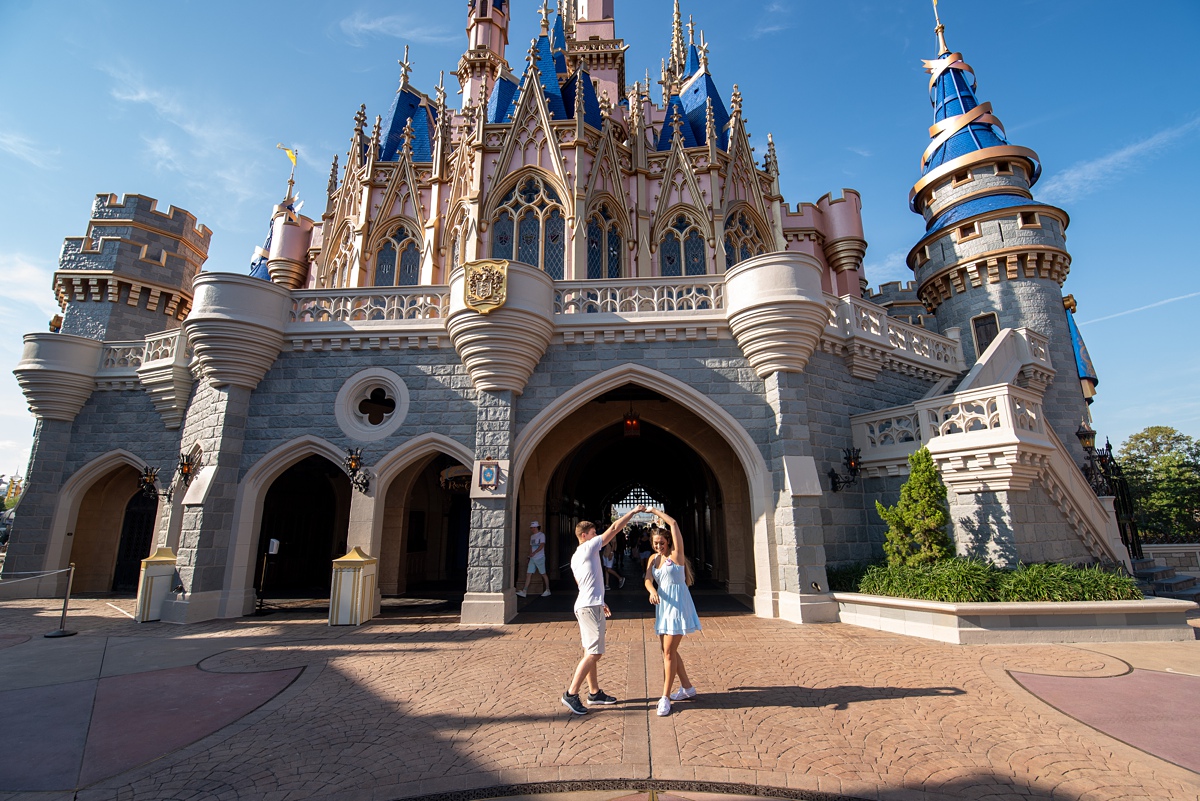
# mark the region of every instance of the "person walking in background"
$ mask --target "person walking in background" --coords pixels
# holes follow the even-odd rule
[[[524,587],[516,592],[517,597],[526,597],[531,581],[535,572],[540,573],[543,586],[542,597],[547,597],[551,595],[546,566],[546,536],[541,530],[539,522],[535,520],[530,523],[530,554]]]
[[[693,581],[693,572],[685,554],[683,540],[676,521],[660,509],[647,510],[665,522],[669,528],[655,527],[651,535],[651,545],[655,554],[648,561],[645,573],[645,585],[649,593],[650,601],[656,608],[655,629],[660,638],[664,664],[663,694],[657,705],[657,714],[662,717],[670,714],[672,701],[690,700],[696,696],[696,691],[687,674],[683,659],[677,652],[684,636],[702,630],[689,588]],[[680,682],[679,690],[671,692],[676,676]]]
[[[615,543],[610,542],[602,551],[602,562],[604,573],[604,584],[606,590],[611,589],[610,577],[616,581],[618,589],[624,586],[625,580],[614,568],[615,556]]]
[[[585,680],[590,691],[586,702],[590,705],[614,705],[618,699],[603,692],[598,683],[597,665],[605,650],[606,619],[612,614],[604,601],[604,586],[600,552],[629,521],[634,515],[645,511],[645,506],[639,506],[614,522],[602,535],[598,536],[594,524],[582,520],[576,527],[576,536],[579,544],[571,560],[572,571],[579,587],[574,609],[579,624],[584,655],[577,666],[568,689],[564,692],[561,701],[573,714],[582,715],[589,712],[577,695]]]
[[[637,551],[640,562],[640,566],[644,569],[648,560],[652,554],[651,536],[650,531],[646,526],[641,526],[639,532],[639,536],[635,547]]]

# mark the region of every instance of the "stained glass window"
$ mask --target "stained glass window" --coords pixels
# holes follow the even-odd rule
[[[725,222],[724,246],[726,261],[726,269],[731,268],[740,262],[767,252],[767,248],[762,237],[759,233],[756,226],[744,211],[739,211],[728,216]]]
[[[546,236],[544,258],[544,269],[554,280],[562,280],[564,276],[565,226],[564,218],[558,209],[553,209],[546,221],[545,230]]]
[[[520,182],[508,192],[499,205],[494,216],[492,240],[492,257],[520,261],[543,269],[557,280],[563,279],[565,259],[565,220],[556,191],[538,176],[531,176]]]
[[[493,229],[493,239],[492,258],[508,260],[513,258],[513,221],[508,212],[504,211],[498,216]]]
[[[660,274],[665,277],[676,277],[681,275],[681,263],[680,244],[675,231],[668,231],[660,246]]]
[[[706,274],[705,251],[705,244],[698,231],[693,228],[688,234],[684,247],[686,264],[686,274],[690,276],[702,275]]]
[[[539,265],[540,229],[540,223],[535,209],[528,209],[520,219],[517,261],[533,265]]]
[[[622,268],[623,244],[621,235],[615,223],[609,228],[608,235],[608,278],[613,279],[617,279],[622,277]]]
[[[587,259],[588,263],[587,278],[592,281],[603,277],[603,249],[602,245],[603,231],[598,218],[594,217],[588,222],[587,233]]]
[[[698,226],[687,217],[681,213],[660,241],[660,272],[661,276],[703,275],[707,273],[706,245]]]
[[[375,260],[374,285],[379,286],[412,286],[418,284],[421,258],[420,242],[405,225],[399,225],[384,241],[377,252]],[[397,271],[397,253],[399,253],[399,275]]]

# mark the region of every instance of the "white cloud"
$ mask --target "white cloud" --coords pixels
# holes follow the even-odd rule
[[[164,125],[143,134],[147,157],[157,170],[177,173],[190,190],[200,196],[209,213],[226,214],[232,220],[240,218],[240,203],[261,198],[262,192],[256,155],[264,146],[241,125],[220,112],[184,97],[172,89],[150,85],[136,69],[125,65],[101,67],[115,81],[110,95],[122,105],[147,107]]]
[[[859,147],[849,146],[845,148],[851,152],[864,158],[869,158],[873,156],[872,151]]]
[[[0,131],[0,150],[16,157],[40,169],[52,168],[57,166],[55,159],[60,154],[60,150],[56,148],[52,150],[46,148],[36,141],[10,131]]]
[[[792,28],[792,21],[788,18],[789,14],[788,5],[782,2],[771,2],[764,7],[758,23],[748,36],[755,39]]]
[[[363,46],[366,39],[377,36],[391,37],[412,42],[435,44],[456,41],[461,35],[442,27],[423,25],[407,15],[394,15],[379,17],[368,16],[365,12],[360,11],[340,21],[340,29],[350,42],[356,46]]]
[[[1163,130],[1143,140],[1096,159],[1075,165],[1055,175],[1041,186],[1038,197],[1049,202],[1062,202],[1074,200],[1096,191],[1120,175],[1136,168],[1140,162],[1171,146],[1178,140],[1200,129],[1200,116],[1188,122]]]
[[[899,281],[903,284],[913,280],[913,272],[907,266],[906,259],[908,254],[908,250],[896,250],[885,255],[881,260],[864,263],[865,276],[871,286],[876,287],[892,281]]]
[[[43,316],[42,324],[59,311],[52,289],[54,267],[40,264],[20,254],[0,253],[0,276],[4,276],[0,288],[0,298],[4,299],[0,306],[0,321],[11,331],[10,325]],[[45,326],[39,323],[36,330],[44,330]]]
[[[1101,317],[1078,322],[1080,326],[1109,320],[1151,309],[1175,302],[1193,298],[1200,297],[1200,291],[1170,298],[1146,305],[1126,310]]]

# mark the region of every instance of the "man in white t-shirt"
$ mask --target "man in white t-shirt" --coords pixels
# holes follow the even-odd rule
[[[579,544],[571,560],[571,567],[579,588],[574,610],[579,623],[584,654],[575,671],[570,685],[561,700],[574,714],[583,715],[588,711],[577,694],[585,681],[589,687],[588,705],[614,705],[618,699],[603,692],[598,685],[597,665],[605,649],[606,619],[611,613],[604,601],[604,585],[600,551],[627,525],[634,515],[645,511],[646,506],[639,506],[615,521],[603,534],[598,536],[594,524],[582,520],[576,527],[576,536]]]
[[[530,523],[530,554],[524,588],[515,592],[518,597],[526,597],[532,577],[536,571],[541,575],[543,587],[542,597],[551,596],[548,580],[546,565],[546,536],[541,530],[539,522],[535,520]]]

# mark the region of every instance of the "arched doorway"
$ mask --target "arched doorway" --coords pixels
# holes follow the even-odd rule
[[[72,589],[78,593],[136,592],[140,561],[149,555],[153,540],[154,521],[157,513],[158,499],[142,496],[138,488],[139,472],[130,465],[122,465],[100,476],[84,493],[81,499],[73,530],[67,533],[70,544],[69,558],[76,566]]]
[[[646,387],[631,383],[608,390],[579,407],[545,435],[531,455],[520,481],[520,530],[515,538],[514,581],[523,583],[529,541],[523,530],[530,519],[543,520],[551,578],[573,586],[567,564],[576,545],[573,528],[579,520],[589,519],[602,529],[613,516],[613,508],[635,491],[659,500],[680,523],[701,591],[729,593],[748,603],[754,592],[754,538],[747,477],[732,449],[704,418],[682,404]],[[639,417],[634,437],[624,419],[632,413]]]
[[[332,560],[345,554],[348,531],[351,485],[344,471],[322,456],[313,455],[302,460],[288,469],[273,482],[264,499],[258,545],[254,585],[261,598],[328,598],[331,584]]]
[[[466,587],[470,524],[470,469],[449,455],[439,453],[425,456],[401,471],[390,483],[386,493],[380,554],[379,583],[382,596],[415,594],[456,595],[465,592]]]
[[[141,568],[141,561],[149,555],[152,549],[154,534],[154,525],[158,508],[158,497],[148,495],[139,491],[128,502],[125,508],[113,577],[112,588],[113,592],[137,592]]]

